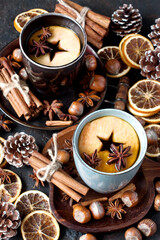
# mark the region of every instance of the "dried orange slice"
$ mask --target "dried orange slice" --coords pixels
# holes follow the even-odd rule
[[[148,116],[148,118],[152,116],[153,116],[159,112],[159,110],[155,112],[143,113],[145,112],[139,112],[134,109],[128,104],[127,103],[127,107],[130,112],[134,115],[141,117],[147,118]]]
[[[59,239],[60,231],[59,225],[58,223],[51,213],[45,211],[39,210],[40,211],[35,211],[26,216],[22,222],[21,227],[21,231],[23,239],[24,240],[38,239],[45,240],[57,240]]]
[[[105,63],[110,59],[115,59],[119,60],[120,64],[121,64],[121,68],[118,74],[114,75],[112,75],[108,73],[106,73],[108,77],[113,78],[119,78],[127,74],[131,68],[122,61],[119,51],[119,47],[115,46],[106,46],[98,50],[97,55],[98,53],[99,57],[105,66]]]
[[[5,169],[1,170],[9,176],[3,179],[3,178],[4,177],[0,178],[0,201],[4,202],[11,202],[11,203],[15,201],[19,195],[21,191],[22,185],[22,184],[21,180],[17,174],[7,169]]]
[[[160,112],[157,113],[151,116],[146,117],[142,117],[142,119],[146,122],[154,124],[160,123]]]
[[[4,153],[3,144],[5,140],[4,138],[0,137],[0,168],[4,168],[7,164],[7,162],[4,158]]]
[[[160,156],[160,125],[156,124],[150,124],[144,127],[145,131],[148,129],[150,129],[156,132],[158,136],[158,138],[157,145],[153,144],[155,145],[151,144],[148,144],[146,155],[150,157],[156,157]]]
[[[143,79],[145,80],[141,80],[136,83],[129,89],[128,93],[128,97],[129,105],[135,110],[142,113],[154,113],[160,111],[160,82],[153,80]]]
[[[120,49],[120,54],[124,62],[130,67],[140,69],[139,61],[142,56],[144,56],[145,52],[149,50],[153,50],[154,48],[150,40],[143,36],[139,34],[131,34],[127,36],[126,36],[124,40],[122,40],[119,47]]]
[[[19,210],[21,217],[22,218],[23,218],[30,213],[37,210],[41,210],[50,211],[49,200],[48,196],[42,192],[37,190],[31,190],[23,193],[19,196],[15,203],[16,208]]]
[[[16,16],[14,20],[14,25],[15,29],[19,32],[21,32],[25,24],[33,18],[41,14],[46,13],[47,13],[47,11],[42,9],[32,9],[26,12],[23,12]]]

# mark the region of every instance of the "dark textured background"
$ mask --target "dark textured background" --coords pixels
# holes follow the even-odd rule
[[[14,19],[16,15],[24,11],[34,8],[43,8],[49,11],[53,11],[56,1],[54,0],[33,0],[35,1],[27,0],[0,0],[0,49],[19,36],[18,32],[14,29],[13,24]],[[132,3],[134,7],[139,9],[142,15],[143,19],[143,25],[141,33],[146,36],[150,31],[150,25],[154,23],[154,19],[160,17],[160,5],[159,0],[132,0],[126,1],[116,0],[112,1],[108,0],[93,0],[83,1],[75,1],[83,5],[85,5],[89,7],[93,10],[105,15],[110,16],[118,7],[124,3]],[[2,130],[0,135],[5,138],[7,138],[7,136],[16,132],[24,131],[28,134],[30,134],[34,136],[39,147],[42,149],[46,142],[52,135],[52,131],[45,131],[35,130],[24,127],[17,124],[13,124],[11,133],[6,133]],[[27,167],[18,170],[11,167],[9,168],[18,173],[22,180],[23,187],[23,191],[31,189],[34,183],[28,176],[32,172],[31,168]],[[66,227],[61,226],[61,231],[60,240],[78,240],[82,234],[78,232],[71,230],[64,228]],[[124,235],[125,229],[124,230],[116,232],[97,235],[97,240],[120,240],[124,239]],[[148,216],[155,220],[158,226],[158,230],[156,234],[148,239],[154,240],[160,240],[160,214],[151,209]],[[105,41],[105,45],[117,45],[120,39],[113,34],[109,34],[109,36]],[[19,230],[18,235],[11,239],[18,240],[22,239],[21,235]],[[46,183],[46,188],[40,189],[48,194],[49,188]],[[104,104],[103,107],[107,107]],[[142,238],[147,239],[149,238]]]

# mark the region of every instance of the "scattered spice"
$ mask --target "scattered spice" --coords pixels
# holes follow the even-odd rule
[[[131,153],[127,153],[130,151],[131,147],[132,146],[129,146],[123,149],[123,144],[121,144],[120,143],[119,148],[114,145],[116,144],[111,144],[110,149],[112,153],[109,154],[109,157],[111,157],[111,159],[109,159],[107,163],[110,164],[116,163],[116,167],[119,172],[123,166],[124,168],[126,165],[125,158],[131,156]]]
[[[13,58],[12,54],[11,54],[7,56],[7,58],[9,62],[9,63],[12,67],[17,69],[21,68],[21,65],[17,62],[13,60]]]
[[[8,132],[12,129],[10,128],[6,125],[10,124],[14,123],[13,122],[9,120],[5,120],[4,117],[4,115],[0,115],[0,130],[1,128],[1,127],[6,131]]]
[[[67,152],[73,153],[73,150],[72,141],[68,140],[70,139],[65,139],[64,144],[65,142],[64,150],[69,151]]]
[[[3,184],[6,180],[7,183],[11,183],[11,180],[9,176],[12,175],[10,173],[5,171],[1,168],[0,169],[0,184]]]
[[[49,119],[52,121],[54,117],[54,113],[57,115],[62,114],[62,111],[60,109],[63,105],[63,103],[62,103],[57,100],[54,100],[50,105],[49,102],[46,100],[43,101],[44,105],[44,114],[45,116],[48,112]]]
[[[30,174],[29,177],[33,179],[35,182],[34,186],[32,187],[34,188],[39,186],[39,184],[40,182],[43,187],[45,186],[43,181],[39,180],[36,174],[36,172],[33,168],[33,174]]]
[[[49,27],[44,28],[43,26],[42,28],[42,32],[43,30],[42,34],[38,35],[38,37],[39,37],[41,41],[43,41],[47,39],[52,35],[50,31]]]
[[[60,114],[58,114],[59,119],[63,121],[73,121],[74,122],[78,120],[78,117],[74,115],[62,113]]]
[[[48,46],[47,45],[46,41],[45,40],[43,41],[39,40],[38,42],[33,39],[32,42],[31,46],[30,44],[29,47],[29,53],[31,54],[35,54],[35,57],[39,57],[40,55],[44,55],[47,53],[45,52],[50,52],[51,50],[52,49]]]
[[[122,214],[126,214],[127,212],[123,209],[124,205],[125,204],[119,204],[119,200],[118,199],[113,203],[114,202],[109,202],[109,206],[107,206],[107,211],[106,215],[111,216],[111,218],[117,217],[117,218],[121,220],[122,218]]]
[[[94,77],[95,73],[96,72],[87,72],[87,74],[86,72],[84,76],[82,76],[82,78],[79,83],[80,83],[80,84],[83,88],[85,91],[88,87],[89,89],[90,82],[93,77]]]
[[[90,156],[84,152],[83,154],[85,158],[85,159],[89,165],[90,166],[93,168],[94,168],[100,164],[98,163],[102,160],[101,159],[97,157],[97,148],[91,156]]]
[[[86,104],[87,107],[91,106],[90,107],[94,106],[93,100],[94,101],[99,101],[100,99],[100,97],[96,95],[96,91],[90,91],[92,92],[86,91],[83,93],[79,93],[79,96],[80,98],[76,100],[82,103],[82,104]]]

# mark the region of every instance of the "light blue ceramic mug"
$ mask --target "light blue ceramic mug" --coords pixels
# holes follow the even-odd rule
[[[110,193],[118,190],[126,186],[136,174],[140,167],[143,161],[147,148],[147,139],[146,134],[143,127],[137,119],[128,113],[124,111],[113,109],[103,109],[94,112],[85,117],[79,124],[76,129],[74,133],[73,140],[73,152],[75,164],[78,172],[83,181],[91,188],[96,191],[100,193]],[[115,173],[108,173],[99,171],[91,167],[86,163],[84,161],[80,156],[78,147],[79,137],[82,130],[87,123],[104,116],[114,116],[122,119],[129,123],[135,130],[138,136],[140,144],[139,153],[137,159],[133,165],[129,168],[123,171]]]

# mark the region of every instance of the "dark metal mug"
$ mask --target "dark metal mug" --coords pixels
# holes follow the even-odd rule
[[[22,52],[23,58],[23,63],[26,70],[28,74],[30,80],[33,85],[39,92],[43,94],[54,93],[58,95],[64,91],[65,87],[73,82],[76,78],[81,69],[85,52],[86,51],[87,41],[86,33],[80,24],[75,20],[67,16],[55,13],[46,13],[48,14],[43,14],[36,17],[28,22],[24,27],[20,35],[19,41],[20,43],[20,48]],[[52,67],[39,64],[32,60],[27,54],[26,47],[27,49],[27,42],[31,35],[32,34],[41,27],[47,27],[49,26],[60,26],[68,28],[72,30],[76,33],[80,40],[81,44],[81,51],[79,56],[73,61],[67,64],[60,66],[56,66]]]

